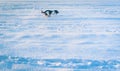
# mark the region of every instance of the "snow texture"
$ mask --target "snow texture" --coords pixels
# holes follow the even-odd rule
[[[24,68],[27,69],[31,69],[31,71],[46,71],[46,67],[48,71],[59,71],[59,69],[63,71],[78,71],[74,69],[98,69],[102,68],[109,69],[112,71],[111,69],[119,69],[120,67],[120,61],[119,63],[120,57],[120,0],[0,0],[0,56],[0,68],[3,68],[3,71],[8,69],[8,71],[22,71],[21,68],[25,71]],[[58,10],[60,14],[54,15],[50,17],[45,17],[42,13],[41,15],[41,10],[48,10],[46,9],[53,10]],[[15,59],[14,57],[20,57],[20,59],[23,58],[23,60],[21,61]],[[37,70],[32,70],[32,68],[40,68]],[[7,65],[8,67],[4,68],[3,65]],[[12,59],[9,59],[9,57],[13,57]],[[30,61],[27,59],[25,58],[30,58]],[[5,60],[2,58],[6,57],[6,59]],[[37,60],[31,60],[32,59],[39,59]],[[9,66],[13,66],[9,69]],[[42,58],[42,61],[38,61],[41,60]],[[49,60],[44,60],[47,59]],[[52,69],[54,68],[55,70]]]

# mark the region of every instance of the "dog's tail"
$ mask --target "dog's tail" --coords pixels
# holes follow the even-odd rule
[[[41,13],[45,15],[46,17],[50,17],[47,13],[41,10]]]
[[[42,11],[41,9],[41,13],[45,13]]]

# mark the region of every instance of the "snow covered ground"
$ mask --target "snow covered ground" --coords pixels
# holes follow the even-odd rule
[[[50,0],[0,0],[0,55],[10,56],[15,57],[29,57],[35,59],[66,59],[72,59],[95,60],[101,61],[102,60],[114,60],[119,61],[120,59],[120,6],[120,1],[118,0]],[[47,10],[45,9],[50,9],[52,10],[57,9],[60,13],[57,15],[52,15],[54,16],[48,18],[41,14],[41,10]],[[118,68],[120,68],[120,65],[118,65]]]
[[[106,60],[108,61],[102,60],[90,60],[74,59],[36,59],[28,58],[18,57],[4,56],[0,56],[0,69],[4,71],[5,68],[5,71],[8,71],[6,70],[11,71],[80,71],[78,70],[82,71],[80,70],[85,71],[83,70],[88,71],[86,70],[91,71],[95,71],[93,70],[98,71],[96,70],[102,71],[100,70],[104,71],[102,70],[112,71],[116,71],[120,69],[120,61],[114,60]]]

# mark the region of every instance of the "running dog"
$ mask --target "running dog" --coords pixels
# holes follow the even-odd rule
[[[41,13],[48,17],[51,17],[51,15],[56,14],[56,15],[60,12],[57,10],[48,10],[42,11],[41,9]]]

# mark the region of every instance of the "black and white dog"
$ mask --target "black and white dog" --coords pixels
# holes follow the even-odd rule
[[[48,17],[49,17],[54,14],[58,14],[60,12],[57,10],[48,10],[42,11],[41,9],[41,13]]]

